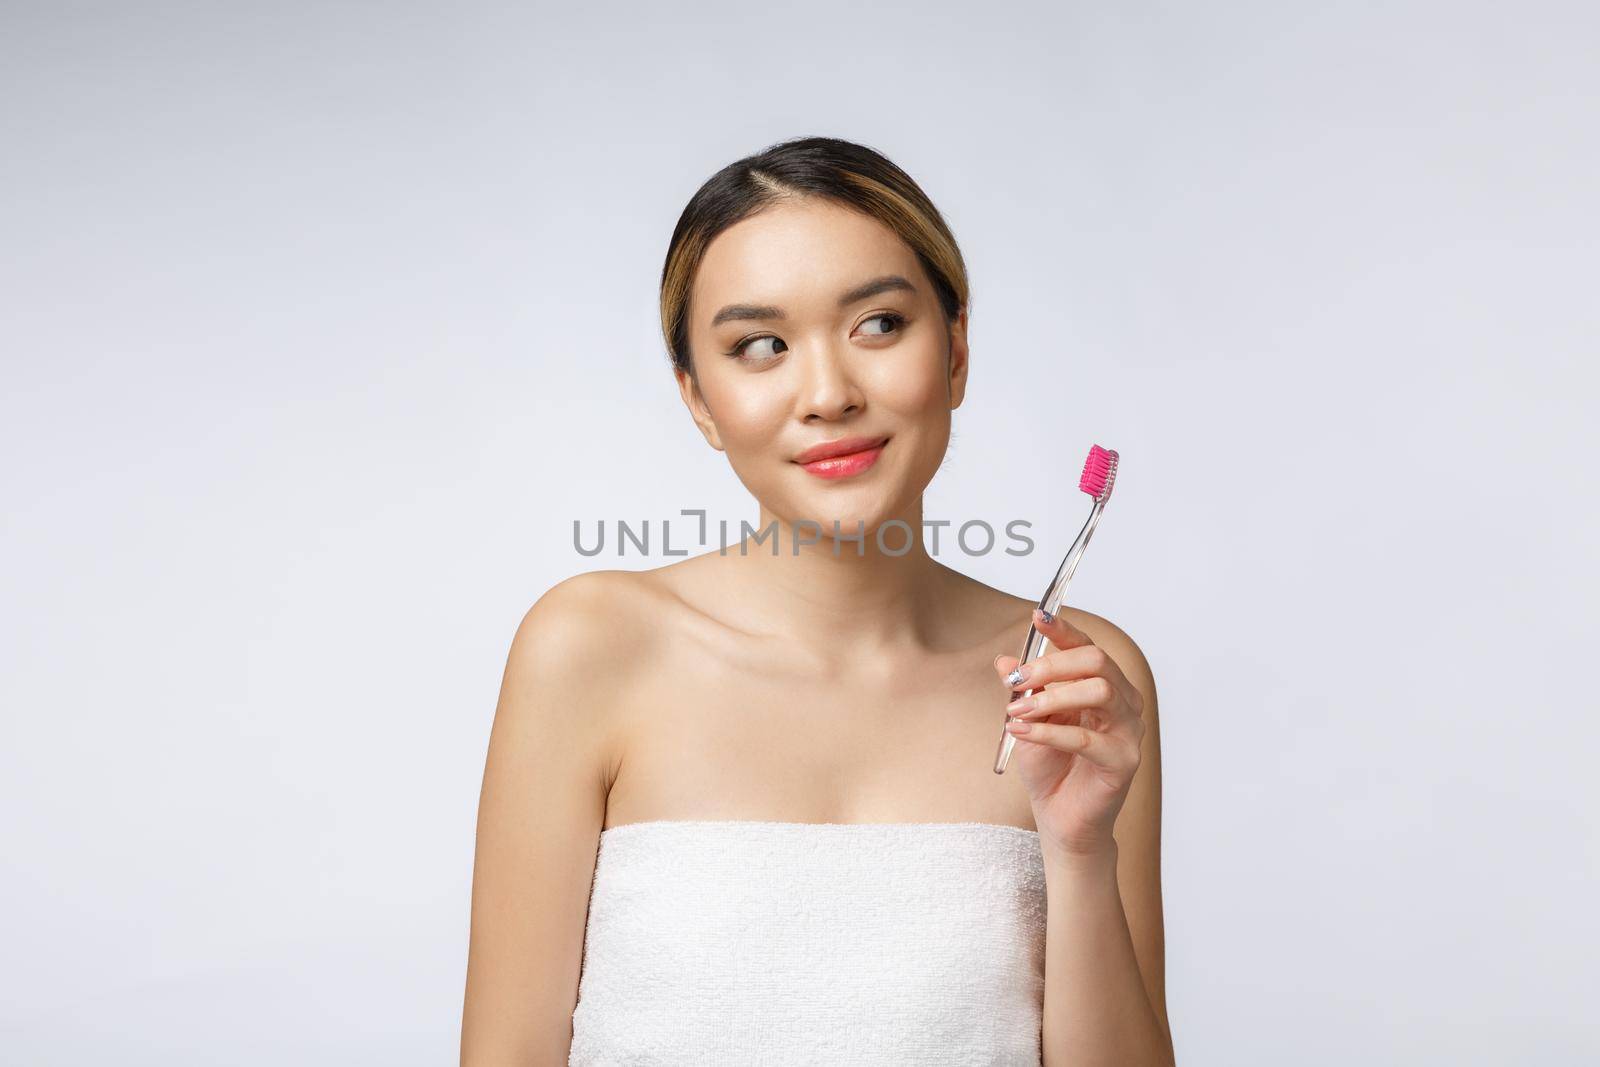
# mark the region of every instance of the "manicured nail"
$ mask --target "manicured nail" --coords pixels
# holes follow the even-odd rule
[[[1027,665],[1019,665],[1005,679],[1007,685],[1012,688],[1016,688],[1023,684],[1029,673],[1029,669]]]
[[[1027,733],[1031,728],[1033,723],[1023,720],[1011,720],[1006,723],[1006,729],[1013,733]]]
[[[1053,622],[1054,618],[1053,614],[1045,610],[1036,608],[1035,611],[1040,620],[1048,624]]]
[[[1036,705],[1035,698],[1030,697],[1023,697],[1013,701],[1006,706],[1005,710],[1009,713],[1013,714],[1033,710]]]

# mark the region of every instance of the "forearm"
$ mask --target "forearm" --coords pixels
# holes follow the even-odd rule
[[[1048,901],[1042,1033],[1042,1064],[1046,1067],[1091,1067],[1095,1065],[1158,1067],[1174,1063],[1172,1051],[1151,1001],[1140,971],[1118,886],[1116,850],[1092,857],[1069,856],[1044,845]]]

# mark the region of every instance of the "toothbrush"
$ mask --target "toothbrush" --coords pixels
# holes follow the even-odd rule
[[[1111,492],[1118,465],[1119,453],[1094,445],[1090,449],[1078,487],[1093,498],[1094,502],[1089,518],[1065,557],[1054,579],[1039,602],[1039,609],[1052,615],[1058,611],[1077,565],[1097,525]],[[1045,640],[1031,622],[1018,666],[1035,658]],[[996,774],[1004,774],[1016,740],[1015,736],[1004,729],[994,768]],[[1030,689],[1023,693],[1013,691],[1007,702],[1038,690]],[[1007,713],[1004,721],[1009,722],[1012,717]]]

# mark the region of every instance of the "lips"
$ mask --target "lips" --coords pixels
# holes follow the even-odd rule
[[[795,462],[805,465],[817,461],[864,452],[877,448],[887,441],[887,435],[872,437],[855,436],[819,444],[807,449],[795,457]]]
[[[856,437],[823,444],[807,450],[796,460],[807,472],[820,477],[831,479],[848,477],[866,470],[875,464],[887,441],[887,437],[866,438]]]

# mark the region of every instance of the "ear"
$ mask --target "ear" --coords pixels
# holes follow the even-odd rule
[[[968,309],[964,306],[951,324],[948,331],[949,341],[948,364],[950,404],[952,410],[958,408],[963,401],[967,379],[969,354],[967,340]]]
[[[711,413],[700,390],[697,380],[690,372],[675,368],[675,373],[682,398],[696,424],[711,447],[719,451],[724,450]]]

